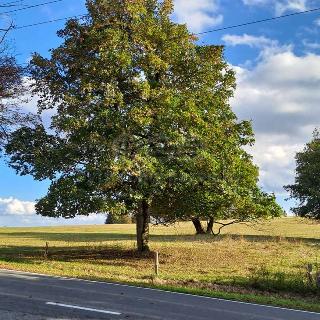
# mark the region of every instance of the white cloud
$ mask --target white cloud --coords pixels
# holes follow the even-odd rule
[[[303,40],[303,45],[307,48],[311,50],[319,50],[320,48],[320,43],[318,42],[311,42],[307,40]]]
[[[222,23],[223,19],[222,15],[218,13],[219,7],[216,0],[196,0],[198,1],[190,0],[175,0],[175,10],[174,15],[175,19],[180,23],[186,23],[189,29],[193,32],[202,32],[205,28],[218,25]]]
[[[278,46],[278,41],[267,38],[263,36],[255,36],[246,34],[240,35],[233,35],[227,34],[222,37],[222,39],[227,45],[234,46],[241,45],[245,45],[256,48],[273,47]]]
[[[33,215],[35,212],[35,203],[30,201],[22,201],[18,199],[11,197],[9,198],[0,198],[0,214],[11,215]]]
[[[248,6],[255,5],[264,5],[268,3],[269,2],[270,4],[270,0],[243,0],[243,3],[246,5],[250,5]]]
[[[227,34],[222,37],[222,40],[227,44],[225,45],[234,46],[245,45],[255,49],[259,49],[260,51],[256,60],[259,61],[263,60],[268,57],[273,56],[280,53],[285,52],[291,51],[293,49],[292,45],[280,45],[278,41],[273,39],[268,38],[264,36],[256,36],[247,34],[239,35],[235,35]],[[249,66],[253,63],[250,60],[245,63]]]
[[[320,92],[319,88],[320,78],[320,55],[310,54],[303,56],[298,56],[289,48],[271,52],[262,52],[261,57],[255,67],[250,70],[243,67],[236,67],[238,86],[232,105],[240,119],[252,119],[256,137],[256,144],[252,151],[255,160],[261,170],[261,185],[268,191],[273,191],[280,195],[284,193],[283,186],[292,182],[294,178],[295,158],[295,153],[301,150],[304,144],[311,139],[313,130],[320,125]]]
[[[107,216],[103,214],[92,214],[88,216],[79,216],[73,219],[53,218],[43,217],[35,214],[35,202],[31,201],[23,201],[12,197],[6,198],[0,198],[0,226],[29,226],[64,225],[76,225],[99,224],[103,224]]]
[[[275,4],[275,10],[277,15],[281,15],[287,12],[296,12],[305,11],[309,9],[308,5],[307,4],[307,0],[287,0],[281,2],[277,1]]]
[[[316,26],[320,27],[320,18],[319,18],[315,20],[314,23]]]
[[[308,5],[310,1],[306,0],[243,0],[243,4],[250,6],[267,6],[272,7],[275,12],[276,15],[281,15],[287,12],[297,12],[304,11],[309,9],[309,5]]]

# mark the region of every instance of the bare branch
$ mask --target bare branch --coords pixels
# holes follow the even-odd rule
[[[240,223],[245,223],[251,221],[248,219],[236,219],[232,221],[231,222],[225,223],[219,221],[215,221],[215,224],[221,225],[220,226],[217,233],[213,233],[215,232],[212,230],[212,234],[215,235],[219,235],[221,234],[221,230],[225,227],[235,224]]]
[[[4,41],[6,37],[10,30],[11,30],[15,27],[14,26],[13,22],[11,22],[9,27],[5,28],[0,28],[0,32],[1,32],[5,33],[0,37],[0,43],[1,45]]]

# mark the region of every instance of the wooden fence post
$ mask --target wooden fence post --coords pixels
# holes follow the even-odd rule
[[[49,245],[47,241],[45,247],[44,257],[47,259],[49,255]]]
[[[155,266],[155,274],[158,275],[159,273],[159,253],[157,252],[155,252],[155,258],[154,256],[155,260],[154,258]]]

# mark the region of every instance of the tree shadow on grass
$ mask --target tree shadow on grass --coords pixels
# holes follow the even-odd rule
[[[316,244],[320,244],[320,238],[299,237],[286,237],[278,236],[258,235],[247,235],[231,234],[228,234],[220,236],[223,238],[229,237],[235,240],[243,239],[244,240],[251,242],[282,242],[299,243],[312,244],[312,245]]]
[[[90,242],[115,241],[135,240],[135,234],[117,233],[74,233],[52,232],[13,232],[11,233],[0,233],[1,236],[10,238],[25,239],[32,239],[46,241],[54,241],[75,242],[83,243]]]
[[[73,233],[51,232],[48,233],[44,232],[21,232],[3,233],[0,233],[2,237],[21,239],[21,241],[28,239],[33,239],[45,242],[43,243],[53,241],[58,242],[79,243],[111,242],[124,241],[136,241],[136,235],[128,233],[115,233],[111,232],[99,233]],[[177,242],[201,242],[206,241],[210,242],[217,241],[221,241],[226,239],[239,240],[243,240],[251,242],[265,242],[269,241],[276,242],[281,242],[285,241],[293,243],[304,243],[312,245],[320,244],[320,238],[290,237],[286,237],[263,235],[250,235],[228,234],[223,234],[218,236],[208,235],[150,235],[150,241],[154,243],[160,242],[164,243]]]
[[[40,253],[39,246],[38,248],[30,246],[26,246],[20,245],[22,246],[11,246],[1,247],[0,245],[0,264],[1,266],[1,262],[6,262],[24,264],[35,264],[36,257],[40,257],[40,254],[43,258],[44,256],[44,250],[41,251],[41,254]]]
[[[104,247],[100,248],[82,247],[55,247],[49,248],[49,257],[44,257],[44,248],[24,246],[13,246],[11,247],[0,248],[0,267],[2,262],[15,263],[22,265],[38,265],[39,263],[62,262],[78,262],[82,265],[94,269],[96,265],[105,265],[119,268],[124,267],[128,267],[137,270],[152,270],[153,253],[140,255],[135,249],[130,250],[117,247]],[[188,279],[182,280],[174,279],[168,280],[168,285],[172,284],[185,287],[197,288],[209,290],[220,290],[234,292],[243,292],[243,290],[256,290],[262,293],[275,293],[286,292],[292,294],[298,294],[302,297],[319,297],[320,291],[314,286],[310,286],[301,278],[299,274],[286,274],[283,272],[253,270],[249,277],[234,275],[220,280],[215,278],[210,281]],[[98,272],[91,275],[99,280],[107,280],[103,277],[100,277]],[[146,280],[150,278],[150,275],[145,275]],[[166,260],[167,255],[161,257]]]
[[[52,261],[61,262],[78,262],[91,264],[100,264],[105,263],[109,265],[121,267],[126,266],[131,266],[135,267],[139,266],[138,262],[152,262],[154,254],[151,252],[141,254],[134,249],[127,249],[115,246],[116,247],[105,247],[107,246],[94,247],[88,246],[84,247],[79,246],[71,247],[55,246],[49,247],[47,256],[45,253],[45,248],[30,246],[8,246],[4,247],[0,247],[0,267],[2,262],[25,264],[38,264]]]

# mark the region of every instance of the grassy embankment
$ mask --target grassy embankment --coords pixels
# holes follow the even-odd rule
[[[5,268],[49,274],[100,280],[113,281],[136,284],[217,297],[284,306],[309,310],[320,311],[320,291],[308,283],[306,275],[306,266],[311,263],[316,270],[318,262],[320,268],[320,225],[305,220],[293,218],[283,218],[250,227],[245,225],[239,225],[226,228],[221,236],[194,236],[192,224],[182,223],[172,227],[151,227],[151,248],[160,252],[160,277],[154,277],[152,255],[140,257],[135,253],[135,225],[87,226],[35,228],[0,228],[0,268]],[[49,258],[44,257],[45,242],[49,242]]]

